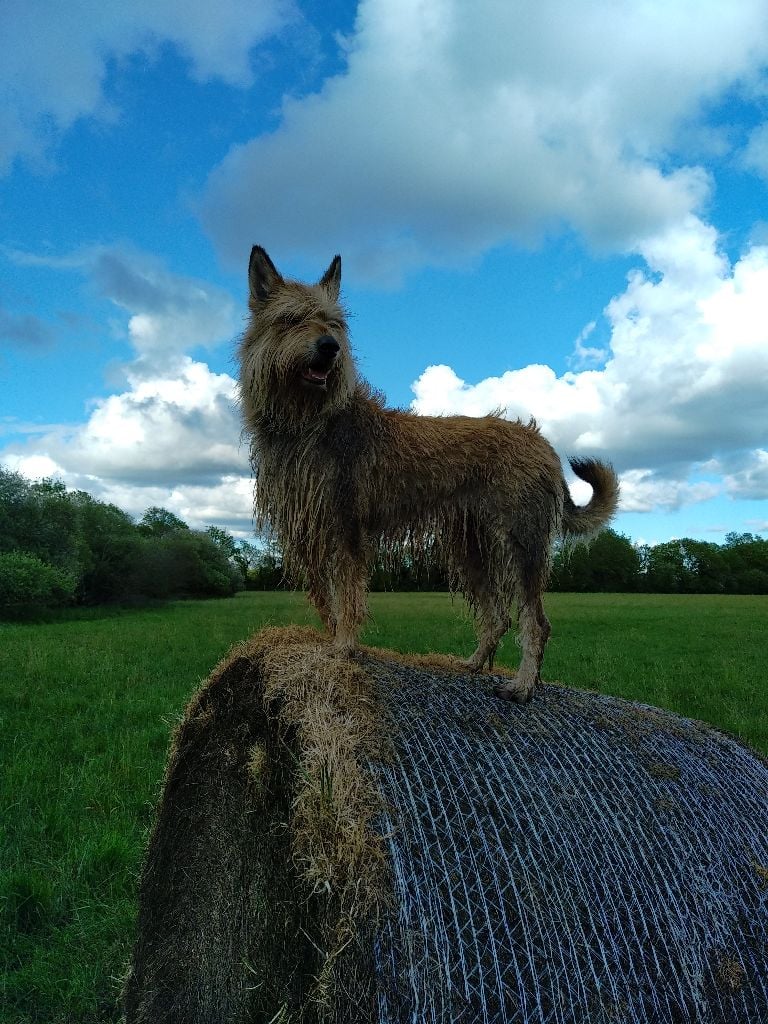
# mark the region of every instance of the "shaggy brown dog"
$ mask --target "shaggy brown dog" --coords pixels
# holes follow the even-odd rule
[[[557,455],[533,423],[510,422],[497,415],[426,417],[386,408],[382,400],[357,373],[349,343],[344,311],[339,302],[341,261],[338,255],[314,286],[283,279],[263,248],[253,247],[249,267],[251,319],[239,349],[241,400],[256,469],[256,520],[274,529],[290,573],[306,576],[311,599],[332,636],[338,653],[352,653],[365,615],[369,569],[376,555],[431,551],[447,568],[452,589],[464,593],[477,619],[478,647],[465,665],[474,672],[492,663],[500,640],[511,625],[509,609],[514,601],[518,609],[522,658],[516,679],[498,688],[499,695],[515,701],[528,701],[536,686],[550,627],[541,602],[554,538],[593,534],[614,515],[619,486],[613,468],[593,460],[570,460],[574,472],[593,487],[593,496],[586,508],[573,505]]]

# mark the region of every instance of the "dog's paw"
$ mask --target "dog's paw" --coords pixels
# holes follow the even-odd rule
[[[493,691],[495,696],[501,699],[515,703],[524,704],[530,702],[536,689],[535,684],[526,684],[515,679],[513,679],[508,682],[495,684]]]

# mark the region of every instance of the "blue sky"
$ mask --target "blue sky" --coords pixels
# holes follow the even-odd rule
[[[251,529],[251,481],[235,403],[233,353],[245,314],[247,260],[252,243],[264,244],[284,274],[317,279],[337,251],[344,257],[343,290],[361,370],[394,404],[428,414],[507,409],[510,416],[535,416],[560,453],[609,458],[621,473],[623,496],[617,527],[639,542],[691,536],[718,541],[729,531],[768,532],[768,0],[520,1],[418,0],[343,2],[139,0],[131,5],[10,1],[0,15],[0,461],[32,477],[51,474],[139,516],[148,505],[164,505],[194,526],[222,525],[245,537]]]

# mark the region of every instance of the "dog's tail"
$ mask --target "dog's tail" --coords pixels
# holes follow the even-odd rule
[[[593,489],[592,498],[586,506],[575,506],[564,483],[563,534],[565,538],[572,537],[587,537],[599,531],[615,514],[619,497],[619,485],[618,478],[612,466],[592,459],[580,459],[572,458],[568,460],[573,471],[578,477],[591,485]]]

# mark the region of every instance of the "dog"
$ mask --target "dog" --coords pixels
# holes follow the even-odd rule
[[[542,603],[554,540],[592,536],[612,518],[618,502],[618,481],[612,466],[592,459],[570,459],[574,473],[592,486],[593,494],[585,508],[573,505],[558,456],[534,423],[510,422],[500,415],[429,417],[386,407],[382,398],[357,372],[350,345],[345,311],[340,304],[341,260],[337,254],[316,285],[283,278],[264,249],[254,245],[249,261],[250,319],[238,350],[240,400],[256,476],[255,509],[257,524],[271,528],[282,549],[287,573],[306,581],[310,598],[333,639],[333,650],[341,656],[352,655],[365,616],[369,574],[375,557],[428,551],[446,567],[452,591],[463,593],[476,619],[477,649],[463,665],[470,672],[492,667],[499,642],[511,626],[510,607],[516,605],[522,658],[515,678],[496,687],[499,696],[519,703],[529,700],[540,682],[540,669],[550,628]]]

